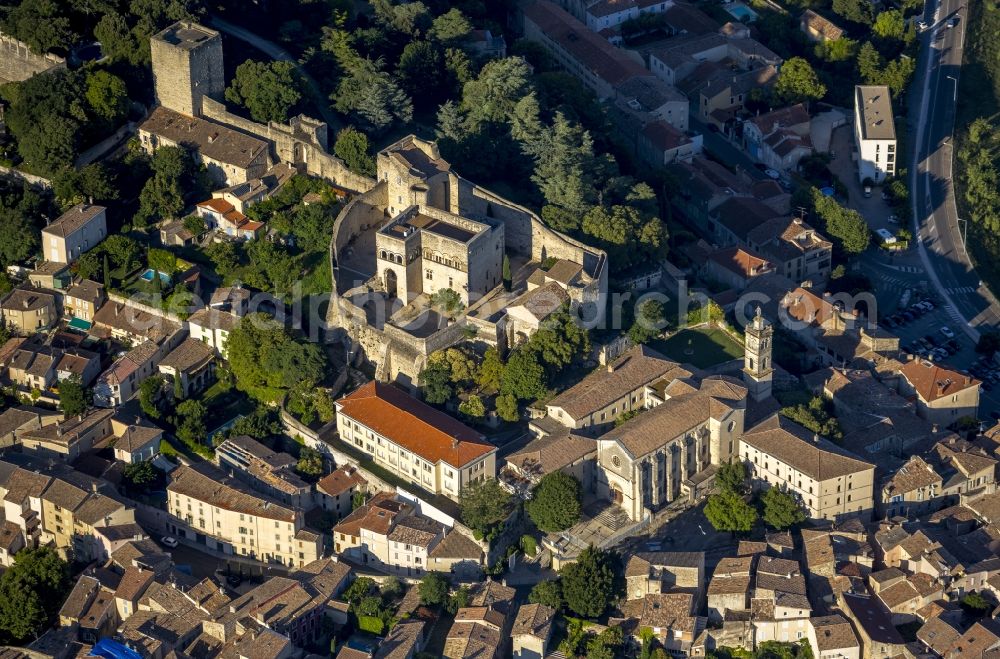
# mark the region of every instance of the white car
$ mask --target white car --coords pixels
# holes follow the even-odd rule
[[[940,328],[940,333],[946,337],[946,338],[951,339],[955,337],[954,333],[948,326],[944,326]]]
[[[780,178],[780,174],[777,170],[769,169],[764,170],[765,175],[770,178],[776,180]]]
[[[888,219],[886,220],[891,224],[899,224],[899,220],[897,216],[895,215],[889,215]]]
[[[896,237],[892,235],[892,233],[887,230],[883,228],[878,228],[875,233],[882,239],[885,244],[893,244],[897,242]]]
[[[165,546],[171,548],[175,548],[179,545],[177,539],[171,536],[165,536],[161,539],[161,543]]]
[[[928,25],[925,20],[920,20],[917,24],[918,28],[922,31],[927,29]]]

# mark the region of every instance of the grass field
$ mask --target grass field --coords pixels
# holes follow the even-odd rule
[[[664,340],[659,340],[649,343],[651,347],[673,360],[683,363],[689,363],[699,368],[707,368],[728,361],[743,357],[743,347],[722,331],[717,329],[695,328],[683,330]],[[687,355],[689,345],[692,353]]]

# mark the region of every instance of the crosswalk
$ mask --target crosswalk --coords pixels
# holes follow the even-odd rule
[[[964,324],[965,320],[958,311],[954,307],[947,304],[945,308],[950,318],[955,322],[960,324]]]
[[[967,286],[963,287],[959,287],[945,289],[948,294],[969,294],[977,292],[977,287],[971,286]]]
[[[917,273],[925,271],[923,268],[918,266],[898,265],[887,265],[884,267],[890,268],[897,271],[905,273]]]

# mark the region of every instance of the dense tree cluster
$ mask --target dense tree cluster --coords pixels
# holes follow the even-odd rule
[[[781,411],[782,415],[786,416],[811,431],[834,441],[838,441],[843,438],[843,432],[837,418],[833,413],[831,404],[821,396],[814,396],[805,404],[801,403],[784,407]]]
[[[491,540],[502,524],[506,521],[513,509],[514,503],[513,497],[510,493],[503,489],[497,480],[490,478],[473,483],[462,489],[459,500],[462,521],[479,537]]]
[[[272,122],[285,123],[301,100],[300,84],[294,63],[283,61],[260,62],[248,60],[237,67],[234,78],[225,92],[226,99],[247,109],[254,120],[263,123]]]
[[[0,179],[0,270],[6,271],[7,266],[24,261],[38,249],[40,229],[43,224],[43,217],[51,214],[52,210],[41,196],[25,183],[16,183]]]
[[[557,470],[544,476],[532,492],[532,497],[525,505],[526,512],[537,527],[543,532],[558,532],[569,528],[579,521],[581,510],[581,487],[577,478]]]
[[[44,631],[58,612],[71,585],[69,567],[50,546],[36,549],[23,549],[17,553],[13,565],[0,575],[0,638],[6,644],[19,644],[33,640]]]
[[[599,550],[591,546],[581,552],[576,562],[566,566],[560,572],[563,599],[567,608],[576,615],[587,618],[599,618],[624,591],[618,556],[611,552]]]

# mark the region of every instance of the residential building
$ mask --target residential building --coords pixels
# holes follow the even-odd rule
[[[686,592],[695,594],[695,602],[700,601],[705,587],[705,552],[637,552],[629,556],[625,569],[626,600],[643,599],[646,595],[673,592]]]
[[[6,448],[11,446],[15,443],[17,433],[21,431],[33,430],[56,423],[63,418],[63,414],[57,411],[34,407],[19,405],[5,409],[0,415],[0,447]]]
[[[161,356],[161,348],[151,341],[145,341],[118,358],[98,379],[94,387],[94,404],[103,407],[116,407],[131,399],[138,391],[142,381],[155,373]]]
[[[779,56],[749,36],[749,32],[745,28],[728,32],[725,26],[716,32],[678,36],[667,40],[663,47],[654,47],[649,50],[649,67],[651,72],[669,85],[679,85],[691,76],[699,76],[710,70],[727,67],[730,72],[742,72],[767,66],[778,67],[783,62]],[[701,67],[706,63],[712,66]]]
[[[844,616],[837,614],[814,617],[809,619],[809,629],[808,636],[814,655],[818,659],[860,659],[860,644],[850,622]]]
[[[116,415],[111,418],[111,438],[107,438],[107,443],[111,445],[116,460],[129,464],[135,464],[154,459],[159,453],[159,449],[163,436],[163,430],[149,422],[137,417],[129,420],[120,415]]]
[[[249,436],[240,435],[227,439],[215,449],[215,458],[218,466],[229,475],[248,484],[251,488],[292,508],[304,511],[313,508],[312,493],[312,486],[301,478],[295,471],[297,460],[289,454],[273,451]]]
[[[943,482],[942,477],[921,456],[911,456],[882,486],[878,509],[888,518],[901,517],[916,518],[943,506],[944,500],[939,498]]]
[[[361,450],[377,464],[402,478],[435,494],[442,494],[456,500],[462,489],[470,484],[496,476],[496,447],[488,443],[480,433],[409,395],[392,385],[372,381],[336,402],[339,435],[340,440]]]
[[[51,327],[59,317],[56,295],[36,289],[15,288],[0,303],[0,320],[20,335],[30,335],[40,330]]]
[[[397,499],[392,493],[383,492],[374,496],[369,502],[350,513],[333,528],[335,551],[361,564],[406,577],[421,577],[427,570],[436,571],[436,567],[432,564],[431,557],[438,544],[444,541],[445,537],[460,532],[417,512],[411,503]],[[470,548],[465,557],[466,564],[454,571],[460,576],[473,579],[480,577],[483,549],[468,538]],[[447,564],[448,572],[452,572],[453,564]]]
[[[743,132],[744,148],[751,157],[769,167],[779,171],[795,171],[800,160],[813,152],[810,115],[804,104],[799,104],[772,111],[746,120],[743,124]]]
[[[341,519],[353,510],[353,502],[356,494],[365,492],[367,488],[367,483],[358,471],[357,467],[349,464],[336,469],[319,480],[316,484],[316,497],[319,507]]]
[[[586,492],[592,490],[595,482],[595,470],[597,451],[597,444],[595,439],[564,431],[543,435],[533,440],[522,448],[507,456],[502,471],[498,477],[504,487],[526,499],[530,497],[531,490],[547,474],[559,471],[569,474],[578,480]]]
[[[93,644],[103,637],[112,635],[118,623],[117,609],[114,604],[114,591],[105,587],[98,578],[84,573],[77,580],[59,611],[59,623],[61,627],[69,627],[74,629],[80,641]]]
[[[240,317],[234,313],[215,307],[209,307],[198,310],[187,319],[188,330],[191,338],[213,348],[216,354],[224,358],[226,357],[226,342],[230,333],[239,323]]]
[[[688,129],[689,104],[687,97],[671,85],[652,75],[632,77],[615,86],[615,105],[620,112],[631,118],[634,124],[644,126],[657,121],[664,122],[682,134]]]
[[[128,304],[111,300],[99,308],[94,318],[95,334],[104,337],[109,337],[130,345],[137,345],[147,340],[163,347],[164,351],[169,351],[183,340],[182,325],[169,319],[157,310],[132,303]]]
[[[712,252],[702,267],[704,275],[714,281],[739,291],[743,290],[747,285],[750,279],[776,271],[774,265],[765,258],[739,246],[732,246]]]
[[[828,280],[832,266],[832,242],[799,218],[778,217],[768,220],[748,232],[746,239],[747,246],[753,251],[769,259],[775,266],[777,272],[796,282],[810,282],[820,287]]]
[[[791,493],[803,503],[810,518],[836,521],[845,517],[870,515],[874,507],[874,465],[855,456],[782,416],[775,414],[745,432],[739,440],[739,454],[749,466],[752,479],[756,487],[778,487]]]
[[[0,367],[6,368],[6,375],[10,382],[26,392],[33,390],[45,392],[64,380],[75,377],[87,387],[99,373],[100,359],[96,353],[78,348],[58,348],[42,343],[37,335],[30,339],[11,339],[18,344],[9,353],[0,358]]]
[[[546,416],[544,421],[551,420],[554,424],[535,421],[530,426],[538,434],[546,434],[545,427],[552,425],[576,431],[583,435],[597,436],[613,427],[615,421],[624,414],[652,406],[656,392],[653,384],[667,385],[672,381],[690,377],[692,373],[648,346],[642,345],[631,349],[601,369],[594,371],[578,383],[558,395],[546,404]]]
[[[529,291],[511,301],[510,305],[507,309],[507,345],[512,348],[527,342],[528,338],[540,329],[546,319],[569,302],[569,295],[560,283],[551,281],[540,286],[533,287],[529,282]]]
[[[876,659],[882,657],[893,657],[906,652],[905,642],[892,622],[889,613],[877,598],[865,594],[843,593],[840,598],[842,612],[850,619],[861,644],[861,659]]]
[[[490,659],[505,656],[506,652],[505,648],[515,617],[514,604],[515,590],[489,579],[475,587],[470,596],[469,605],[458,609],[454,621],[446,637],[443,655],[446,659]]]
[[[190,149],[197,163],[205,166],[215,182],[230,186],[263,176],[271,164],[267,142],[209,120],[186,115],[161,105],[153,110],[138,128],[139,142],[150,155],[162,146],[180,146]]]
[[[594,32],[600,33],[611,28],[616,28],[626,21],[637,19],[642,14],[660,13],[665,11],[675,3],[671,0],[599,0],[595,2],[589,2],[585,10],[587,27]]]
[[[692,115],[697,117],[699,121],[712,125],[723,131],[727,131],[740,113],[743,112],[753,90],[772,87],[777,79],[777,68],[773,65],[769,64],[734,73],[728,65],[711,62],[703,62],[677,87],[688,96]]]
[[[270,498],[258,494],[228,478],[223,473],[208,467],[197,468],[182,466],[169,473],[167,486],[169,520],[167,529],[178,537],[226,554],[247,557],[268,563],[278,563],[294,567],[306,565],[322,555],[322,536],[305,528],[303,512],[285,506]]]
[[[111,434],[111,418],[115,412],[107,409],[94,409],[80,416],[68,418],[58,423],[34,429],[27,429],[17,434],[18,441],[23,451],[45,458],[53,457],[68,463],[75,461],[81,454],[91,451],[98,442]]]
[[[71,284],[73,279],[73,275],[69,268],[69,264],[49,261],[42,261],[35,264],[34,268],[28,274],[28,281],[32,287],[53,290],[66,290]]]
[[[189,337],[165,356],[157,366],[158,371],[169,378],[180,380],[180,390],[185,398],[204,391],[214,380],[216,354],[212,347],[194,337]]]
[[[629,625],[629,629],[634,629],[633,636],[638,637],[641,629],[649,629],[668,653],[680,656],[688,656],[696,638],[706,626],[706,618],[694,614],[697,605],[693,595],[689,593],[650,593],[641,598],[626,601],[621,606],[621,613],[626,620],[635,620],[635,625]]]
[[[274,176],[268,176],[263,179],[253,179],[217,190],[212,191],[212,197],[229,203],[238,213],[245,214],[250,206],[261,201],[275,190],[278,183]]]
[[[405,619],[397,622],[379,645],[378,649],[375,653],[373,659],[411,659],[423,649],[428,631],[426,621],[418,619]]]
[[[854,126],[855,145],[858,155],[857,159],[859,181],[864,182],[868,180],[876,184],[881,183],[885,178],[894,176],[896,171],[896,138],[893,112],[889,88],[885,86],[869,86],[859,85],[855,87]]]
[[[85,279],[75,283],[67,290],[63,298],[63,308],[66,316],[88,323],[87,330],[93,321],[97,311],[106,300],[103,285],[93,281]]]
[[[595,33],[563,9],[548,0],[538,0],[523,9],[525,38],[543,45],[560,65],[596,94],[600,100],[616,97],[615,87],[633,77],[649,75],[638,55],[615,47],[605,38]]]
[[[81,203],[71,208],[42,230],[42,250],[47,261],[58,263],[72,263],[82,254],[95,246],[107,236],[106,207]]]
[[[519,608],[511,630],[512,640],[512,655],[514,659],[539,659],[548,655],[556,614],[555,610],[542,604],[522,604]]]
[[[650,165],[661,167],[674,163],[684,161],[690,162],[692,158],[702,152],[703,136],[699,135],[690,136],[663,120],[656,120],[645,125],[637,134],[636,152],[640,158]]]
[[[914,399],[918,415],[925,420],[944,426],[949,426],[963,418],[977,418],[981,382],[966,373],[954,370],[940,364],[922,359],[912,359],[904,364],[899,370],[900,375],[899,388],[901,395]]]
[[[221,197],[214,197],[196,204],[195,213],[204,220],[209,230],[216,230],[225,235],[240,240],[248,240],[258,238],[264,228],[263,223],[252,220],[234,207],[232,203]]]
[[[811,9],[806,9],[803,13],[800,19],[800,29],[811,41],[818,42],[824,42],[835,41],[844,38],[845,34],[844,30],[828,19],[822,16]]]
[[[713,573],[707,588],[707,611],[709,620],[716,624],[721,624],[730,612],[745,612],[749,611],[754,565],[757,559],[756,555],[721,558]]]

